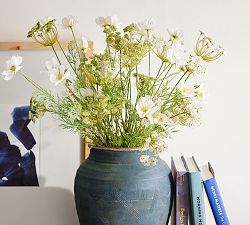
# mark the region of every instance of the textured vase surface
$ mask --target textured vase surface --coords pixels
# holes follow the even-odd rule
[[[173,183],[171,173],[169,168],[163,160],[159,159],[157,165],[148,167],[143,165],[139,160],[140,154],[140,150],[116,150],[92,148],[89,158],[83,162],[77,171],[75,179],[75,199],[78,216],[81,225],[166,225],[169,219],[172,202]]]

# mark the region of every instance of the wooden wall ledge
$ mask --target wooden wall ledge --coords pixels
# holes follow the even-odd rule
[[[0,51],[19,51],[17,50],[25,51],[50,51],[52,50],[51,47],[45,47],[37,43],[33,42],[0,42]],[[89,46],[89,51],[87,52],[87,56],[88,56],[92,55],[93,51],[93,42],[91,41],[88,42]],[[62,42],[61,45],[63,49],[67,50],[67,43],[69,42]],[[54,47],[56,50],[60,51],[58,44],[55,44]]]

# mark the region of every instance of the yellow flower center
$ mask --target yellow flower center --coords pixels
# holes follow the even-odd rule
[[[146,113],[148,110],[148,108],[146,107],[142,107],[141,111],[144,113]]]
[[[57,76],[57,80],[62,80],[63,78],[63,76],[60,72]]]
[[[10,70],[14,72],[16,71],[16,66],[14,65],[10,67]]]
[[[163,117],[160,117],[159,119],[159,123],[163,123]]]
[[[182,90],[183,93],[187,93],[188,92],[188,88],[187,87],[183,87]]]
[[[198,94],[197,92],[197,97],[202,99],[203,98],[203,94],[204,93],[200,92]]]

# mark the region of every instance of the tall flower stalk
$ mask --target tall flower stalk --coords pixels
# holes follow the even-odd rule
[[[177,131],[179,126],[191,126],[199,124],[199,112],[202,106],[201,102],[203,96],[200,83],[195,83],[195,76],[203,76],[208,62],[218,59],[223,53],[223,48],[215,46],[211,38],[201,33],[198,39],[193,52],[188,52],[185,47],[182,32],[178,30],[170,30],[167,38],[155,36],[153,22],[149,20],[138,23],[132,23],[120,30],[117,17],[100,17],[95,20],[106,36],[106,48],[101,54],[94,54],[90,58],[86,58],[86,38],[81,48],[72,28],[76,25],[76,20],[71,16],[62,19],[62,27],[70,31],[73,39],[68,45],[68,51],[64,51],[60,44],[58,30],[54,19],[43,22],[38,22],[29,32],[27,36],[44,46],[51,46],[55,53],[56,57],[46,62],[46,73],[53,84],[65,86],[66,96],[54,95],[48,90],[39,85],[24,74],[23,75],[36,89],[31,100],[31,119],[34,121],[48,111],[59,119],[63,128],[76,132],[91,139],[91,144],[97,146],[122,148],[126,147],[142,149],[140,160],[146,165],[155,165],[158,155],[166,149],[168,141],[172,133]],[[6,68],[2,75],[6,81],[22,70],[20,55],[7,61]],[[54,47],[58,43],[68,63],[67,67],[62,64],[63,60],[59,58]],[[158,71],[154,70],[153,58],[159,61]],[[149,69],[144,73],[145,65]]]

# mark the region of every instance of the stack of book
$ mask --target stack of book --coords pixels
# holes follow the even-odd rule
[[[179,158],[171,158],[171,167],[172,173],[175,183],[175,190],[173,208],[171,216],[171,225],[206,225],[205,207],[204,200],[204,188],[210,204],[214,217],[215,221],[217,225],[230,225],[228,217],[226,213],[219,189],[216,181],[214,172],[210,163],[207,165],[200,168],[197,164],[194,157],[183,157]]]

